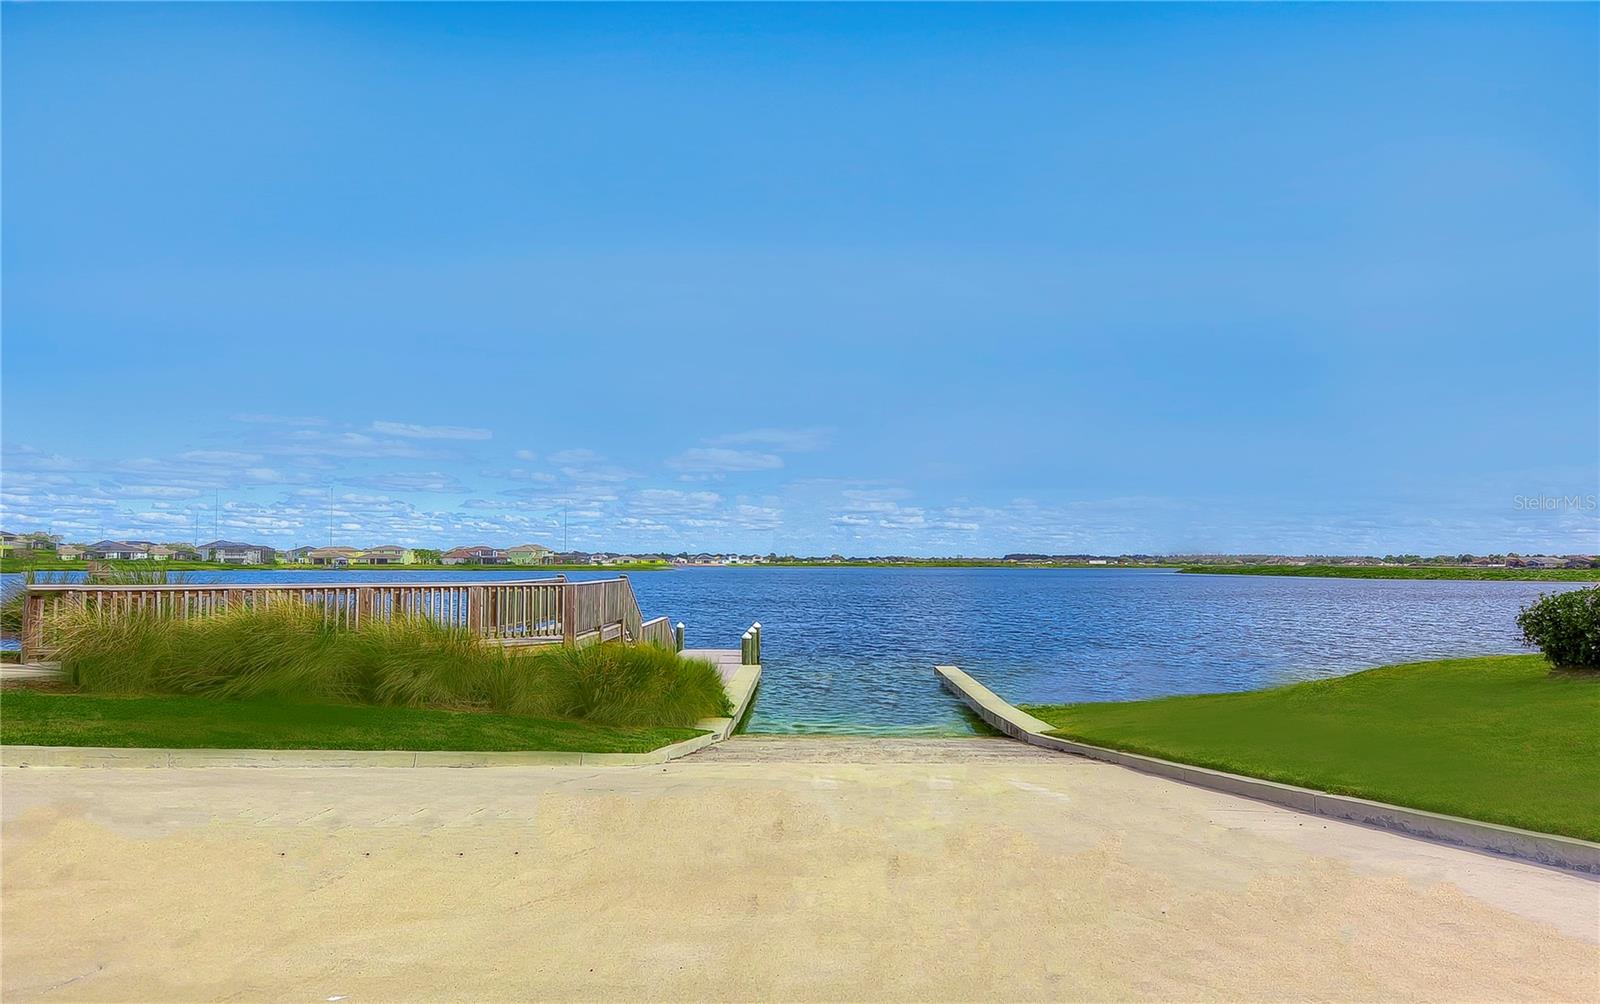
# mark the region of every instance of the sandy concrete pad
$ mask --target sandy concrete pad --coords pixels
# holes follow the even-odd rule
[[[1037,999],[1594,1000],[1600,993],[1600,884],[1582,877],[1301,814],[1069,757],[1005,754],[1003,739],[924,744],[916,758],[845,740],[780,756],[785,741],[734,739],[710,755],[642,769],[192,770],[5,769],[0,775],[3,821],[2,992],[5,1000],[398,1000],[623,999],[948,1000]]]

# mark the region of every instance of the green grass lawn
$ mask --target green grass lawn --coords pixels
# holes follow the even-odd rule
[[[1056,734],[1089,743],[1306,787],[1546,832],[1600,840],[1600,675],[1552,674],[1541,655],[1521,655],[1449,660],[1384,667],[1337,678],[1245,693],[1177,697],[1146,701],[1026,707],[1028,712],[1056,727]]]
[[[1243,564],[1239,565],[1198,565],[1181,567],[1180,572],[1191,574],[1225,574],[1380,579],[1567,581],[1600,581],[1600,569],[1548,569],[1434,565],[1388,566],[1305,565]]]
[[[403,750],[645,752],[701,734],[690,728],[605,726],[516,715],[395,707],[216,699],[192,696],[114,697],[8,688],[0,696],[0,743],[20,745],[177,748]]]

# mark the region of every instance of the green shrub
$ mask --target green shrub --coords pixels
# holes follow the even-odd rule
[[[684,659],[671,650],[648,645],[631,647],[606,644],[570,649],[553,649],[537,657],[545,672],[541,682],[541,698],[557,716],[611,725],[655,724],[689,725],[703,717],[726,716],[732,712],[720,676],[710,663]],[[685,672],[685,664],[697,667]]]
[[[61,667],[82,692],[112,694],[191,694],[225,698],[263,698],[465,710],[486,710],[544,718],[563,718],[610,725],[691,726],[702,718],[728,715],[728,701],[715,666],[655,646],[592,645],[582,649],[502,648],[455,627],[447,627],[423,617],[401,617],[348,629],[326,624],[320,610],[297,603],[278,603],[185,620],[138,613],[99,620],[92,611],[66,608],[55,623]]]
[[[1519,613],[1517,620],[1525,644],[1540,648],[1549,662],[1557,668],[1600,671],[1600,586],[1542,596]]]

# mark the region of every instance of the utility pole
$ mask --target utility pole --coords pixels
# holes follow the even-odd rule
[[[564,504],[561,508],[562,515],[563,541],[562,552],[566,553],[570,551],[569,540],[569,534],[568,505]],[[552,510],[545,515],[554,515],[555,511]]]

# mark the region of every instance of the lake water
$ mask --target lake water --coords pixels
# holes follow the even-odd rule
[[[974,727],[956,703],[936,685],[931,666],[958,663],[1014,702],[1065,702],[1239,690],[1333,675],[1399,661],[1521,651],[1513,620],[1518,609],[1543,592],[1578,587],[1575,583],[1379,580],[1181,574],[1165,570],[733,568],[634,573],[630,576],[646,618],[664,614],[685,622],[690,647],[734,647],[752,620],[763,623],[763,682],[748,728],[768,732],[962,732]],[[188,581],[402,581],[525,577],[528,572],[315,572],[185,572]],[[598,573],[568,573],[571,579],[607,577]]]

